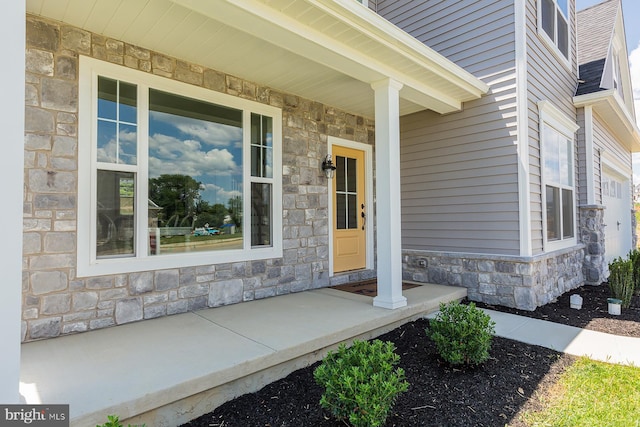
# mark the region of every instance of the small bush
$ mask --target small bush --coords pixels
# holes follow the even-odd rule
[[[631,302],[634,290],[634,268],[633,261],[630,259],[623,260],[620,256],[609,264],[609,268],[610,274],[608,280],[608,286],[613,297],[622,300],[622,308],[628,308]]]
[[[472,303],[464,305],[454,301],[446,305],[444,303],[440,303],[440,311],[430,323],[427,334],[434,342],[441,357],[450,364],[459,364],[476,365],[484,363],[489,357],[489,352],[494,331],[495,322],[486,314]]]
[[[101,425],[97,425],[96,427],[123,427],[123,426],[120,422],[118,416],[111,415],[107,416],[108,421],[105,423]],[[145,427],[145,424],[144,424],[140,426],[135,425],[133,426],[129,423],[128,427]]]
[[[633,274],[634,290],[635,294],[640,294],[640,250],[634,249],[630,251],[628,256],[632,263],[633,269]]]
[[[340,345],[337,351],[328,354],[314,372],[315,381],[325,389],[320,401],[321,406],[332,413],[332,415],[341,420],[348,420],[354,427],[375,427],[383,425],[391,408],[399,394],[406,391],[409,385],[405,380],[404,369],[393,367],[399,363],[400,358],[395,352],[394,343],[377,340],[370,342],[356,340],[348,349],[344,344]]]

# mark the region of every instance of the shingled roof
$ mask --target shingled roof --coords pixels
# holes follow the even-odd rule
[[[580,81],[575,94],[580,95],[596,92],[604,89],[600,87],[605,62],[611,43],[618,11],[620,4],[619,0],[608,0],[577,12],[577,49]]]

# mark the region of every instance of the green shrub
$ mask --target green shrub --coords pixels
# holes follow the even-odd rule
[[[636,294],[640,294],[640,250],[634,249],[630,251],[628,256],[632,263],[633,267],[633,274],[634,290]]]
[[[477,365],[485,362],[489,357],[489,352],[494,331],[495,324],[488,315],[476,307],[474,303],[465,306],[455,301],[446,305],[441,302],[440,310],[435,319],[431,320],[426,334],[433,340],[440,355],[445,361],[451,364],[458,364]]]
[[[340,345],[337,351],[328,354],[314,372],[315,381],[325,389],[320,402],[321,406],[332,413],[332,415],[341,420],[348,420],[354,427],[374,427],[383,425],[391,408],[399,394],[406,391],[409,385],[405,380],[404,370],[400,368],[394,369],[400,358],[394,351],[394,343],[377,340],[370,342],[356,340],[348,349],[344,344]]]
[[[634,267],[632,259],[623,259],[619,257],[609,264],[609,270],[610,274],[608,280],[608,286],[613,297],[622,300],[622,307],[627,308],[629,307],[634,290]]]
[[[123,427],[123,426],[120,422],[118,416],[108,415],[110,416],[107,416],[108,420],[107,422],[101,425],[97,425],[96,427]],[[129,424],[128,427],[137,427],[137,425],[131,426],[133,425]],[[144,424],[138,427],[141,427],[145,427],[145,424]]]

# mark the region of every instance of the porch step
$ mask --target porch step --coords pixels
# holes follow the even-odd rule
[[[255,391],[266,385],[318,360],[342,342],[375,337],[438,309],[439,303],[463,299],[466,295],[466,288],[426,284],[402,292],[408,300],[407,306],[393,310],[374,307],[370,297],[326,288],[167,317],[42,341],[27,343],[22,346],[21,391],[26,403],[70,403],[71,426],[85,427],[103,423],[109,415],[118,415],[125,424],[145,424],[149,427],[176,426],[208,412],[225,402],[243,394]]]

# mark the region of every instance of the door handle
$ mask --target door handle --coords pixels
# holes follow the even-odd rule
[[[364,211],[365,205],[363,204],[361,204],[361,206],[362,212],[361,210],[362,225],[361,229],[364,230],[365,230],[366,216],[365,212]]]

